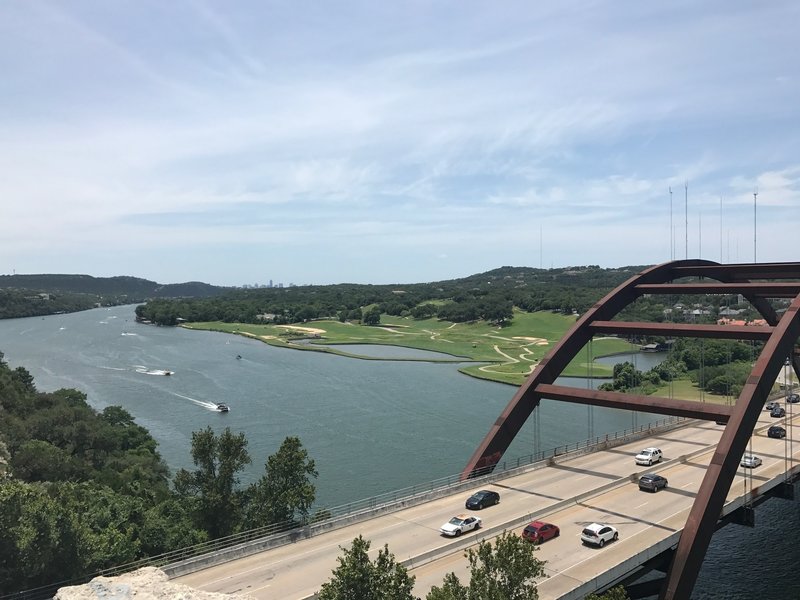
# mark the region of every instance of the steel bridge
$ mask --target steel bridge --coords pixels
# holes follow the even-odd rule
[[[787,361],[800,378],[800,357],[796,345],[800,332],[800,263],[719,264],[711,261],[695,259],[670,262],[647,269],[623,283],[599,301],[579,319],[565,337],[549,352],[510,401],[470,459],[460,477],[467,479],[491,472],[542,398],[568,402],[725,422],[725,427],[675,550],[659,595],[660,600],[682,600],[690,596],[740,461],[774,382]],[[709,338],[721,340],[751,340],[762,344],[762,349],[735,404],[730,406],[660,397],[581,389],[554,384],[566,367],[596,334]],[[742,295],[766,321],[765,326],[637,322],[618,320],[620,312],[644,295],[685,295],[689,294]],[[774,307],[774,299],[789,299],[789,306],[780,312]]]

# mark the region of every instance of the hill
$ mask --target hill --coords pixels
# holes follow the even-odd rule
[[[29,275],[0,275],[0,289],[20,289],[41,292],[51,292],[90,294],[101,296],[126,296],[133,302],[146,300],[150,298],[211,297],[224,292],[229,289],[200,282],[190,282],[174,284],[162,284],[145,279],[128,276],[100,277],[77,274],[31,274]]]
[[[85,310],[98,306],[106,306],[144,302],[156,298],[210,298],[226,292],[230,289],[199,282],[190,282],[174,284],[161,284],[148,280],[129,276],[103,277],[75,274],[32,274],[28,275],[0,275],[0,318],[13,318],[45,315]]]

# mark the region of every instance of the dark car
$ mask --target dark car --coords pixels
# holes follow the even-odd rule
[[[777,406],[771,410],[770,415],[771,417],[775,418],[779,418],[784,417],[786,413],[784,408],[780,406]]]
[[[640,491],[641,490],[656,492],[660,489],[667,488],[668,480],[664,477],[660,475],[652,473],[648,473],[641,476],[638,483]]]
[[[780,403],[776,401],[768,401],[765,406],[765,410],[770,411],[777,407],[780,407]]]
[[[778,439],[786,437],[786,430],[784,427],[777,425],[772,425],[768,430],[768,437],[773,438],[778,438]]]
[[[795,393],[791,393],[786,399],[787,402],[791,403],[795,403],[800,402],[800,395],[799,395]]]
[[[540,543],[559,536],[560,534],[560,528],[552,524],[539,521],[533,521],[525,527],[522,533],[523,538],[531,542]]]
[[[478,510],[482,509],[486,507],[498,504],[500,500],[500,496],[498,492],[487,490],[481,490],[472,495],[466,502],[465,505],[467,509]]]

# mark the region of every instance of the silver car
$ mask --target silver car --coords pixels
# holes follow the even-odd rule
[[[748,454],[744,454],[741,460],[740,465],[745,468],[756,468],[762,464],[762,459],[754,455]]]

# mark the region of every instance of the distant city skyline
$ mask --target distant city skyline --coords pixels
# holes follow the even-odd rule
[[[714,0],[705,3],[507,2],[503,6],[445,1],[394,4],[339,1],[319,4],[188,0],[120,4],[91,0],[76,3],[38,0],[0,3],[0,273],[83,273],[96,276],[130,275],[170,283],[198,280],[231,287],[270,273],[275,281],[306,283],[413,283],[458,278],[504,266],[556,267],[595,264],[606,267],[659,263],[686,255],[726,262],[798,261],[794,241],[800,218],[800,131],[797,117],[800,4],[787,0],[764,3]]]

